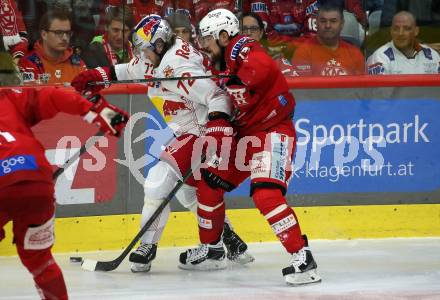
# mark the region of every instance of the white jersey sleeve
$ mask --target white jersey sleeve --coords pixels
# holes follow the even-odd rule
[[[368,74],[372,75],[391,74],[392,74],[390,68],[390,60],[388,56],[386,55],[386,51],[388,48],[386,44],[375,51],[368,59],[366,64],[367,68]]]
[[[177,38],[175,43],[167,52],[164,56],[159,66],[155,71],[154,77],[188,77],[212,75],[207,70],[203,63],[203,55],[189,43]],[[198,79],[194,80],[163,81],[162,86],[168,90],[184,97],[191,101],[202,105],[208,107],[208,113],[215,111],[224,112],[228,114],[231,112],[229,99],[225,91],[218,87],[216,83],[211,79]]]
[[[142,54],[140,57],[133,57],[129,63],[115,65],[115,73],[118,80],[126,80],[147,79],[153,76],[153,63]]]

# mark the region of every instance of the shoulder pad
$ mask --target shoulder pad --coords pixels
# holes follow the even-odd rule
[[[384,54],[391,60],[389,61],[394,61],[395,59],[394,53],[392,48],[390,47],[388,48],[384,51]]]
[[[424,54],[425,58],[430,59],[428,60],[433,60],[433,58],[432,53],[430,48],[428,48],[422,47],[422,50]]]
[[[244,45],[256,41],[250,37],[244,36],[237,41],[235,43],[232,47],[232,49],[230,55],[230,59],[232,60],[236,60],[240,53]],[[249,49],[245,50],[248,51],[249,51]]]

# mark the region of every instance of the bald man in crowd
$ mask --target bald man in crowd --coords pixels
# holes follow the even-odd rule
[[[367,65],[368,73],[373,75],[386,74],[440,74],[440,55],[433,49],[426,45],[422,44],[417,41],[419,30],[414,15],[406,11],[402,11],[394,15],[390,30],[392,40],[379,48],[368,58]]]

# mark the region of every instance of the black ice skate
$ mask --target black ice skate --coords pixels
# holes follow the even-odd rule
[[[254,261],[255,260],[253,256],[247,252],[247,245],[230,227],[227,223],[225,223],[222,238],[227,250],[227,258],[232,261],[242,264],[246,264]]]
[[[307,237],[303,234],[303,238],[305,241],[305,245],[302,249],[297,252],[292,254],[292,260],[289,266],[283,269],[282,272],[283,275],[287,284],[295,286],[303,285],[322,281],[320,277],[317,272],[317,265],[308,246],[308,242]]]
[[[198,270],[205,271],[223,269],[227,267],[225,259],[225,252],[222,241],[219,241],[216,245],[206,244],[200,244],[198,248],[189,249],[185,252],[181,253],[179,260],[180,261],[179,268],[187,270]]]
[[[158,244],[141,244],[136,250],[131,253],[129,257],[129,261],[132,262],[131,269],[131,271],[135,273],[138,272],[146,272],[150,271],[151,267],[151,263],[154,258],[156,257],[157,245]]]

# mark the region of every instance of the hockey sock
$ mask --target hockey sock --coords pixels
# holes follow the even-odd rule
[[[256,206],[268,221],[277,237],[289,253],[293,253],[298,251],[305,245],[301,235],[301,230],[294,212],[288,205],[280,190],[275,188],[257,188],[254,192],[253,199]]]
[[[208,244],[219,240],[223,231],[225,212],[225,207],[223,199],[224,191],[219,189],[214,189],[208,186],[204,180],[201,180],[198,186],[197,192],[198,204],[198,211],[197,209],[198,216],[199,234],[201,243]]]
[[[25,250],[20,247],[17,247],[18,254],[22,262],[32,275],[33,275],[34,281],[42,299],[68,299],[67,290],[61,270],[55,261],[49,249],[37,250]]]
[[[170,212],[170,207],[171,206],[167,205],[151,225],[150,227],[141,238],[142,243],[153,244],[158,243],[163,233],[166,224],[169,218]],[[162,200],[157,200],[145,199],[145,203],[142,210],[141,223],[141,228],[146,224],[154,213],[157,208],[162,202]]]

